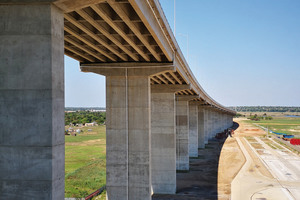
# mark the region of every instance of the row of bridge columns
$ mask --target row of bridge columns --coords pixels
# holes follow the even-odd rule
[[[40,4],[29,3],[21,0],[0,5],[0,88],[1,92],[0,99],[0,194],[3,199],[64,199],[64,81],[63,58],[64,54],[63,13],[51,3],[44,2]],[[167,70],[165,66],[151,67],[96,68],[89,71],[106,76],[106,103],[107,119],[106,123],[107,145],[107,196],[109,200],[135,200],[151,199],[152,193],[176,193],[176,170],[189,170],[189,157],[197,157],[197,148],[204,148],[208,141],[219,131],[232,126],[232,116],[207,106],[200,105],[196,102],[191,101],[195,96],[175,96],[175,92],[186,89],[187,85],[157,86],[150,86],[150,75]]]
[[[198,157],[198,148],[204,148],[209,139],[213,138],[217,133],[232,126],[232,115],[228,114],[210,106],[204,105],[199,101],[192,101],[198,97],[193,95],[179,96],[175,95],[176,92],[190,87],[186,85],[150,85],[150,75],[158,72],[164,67],[135,67],[133,68],[127,67],[115,69],[111,68],[90,68],[91,72],[101,74],[106,76],[106,101],[107,121],[106,125],[107,139],[107,196],[109,200],[119,199],[151,199],[151,195],[156,193],[161,194],[171,194],[176,192],[176,171],[189,171],[189,157]],[[89,69],[85,67],[85,72]]]

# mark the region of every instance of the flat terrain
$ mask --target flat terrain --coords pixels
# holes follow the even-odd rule
[[[97,126],[93,127],[88,127],[82,128],[83,133],[79,134],[76,136],[65,136],[65,197],[85,197],[89,194],[93,192],[103,186],[106,182],[106,147],[105,130],[105,126]]]
[[[232,195],[232,200],[249,199],[270,199],[274,200],[295,199],[300,199],[300,157],[289,150],[272,139],[265,137],[265,132],[250,124],[238,119],[240,126],[235,136],[238,143],[246,158],[246,162],[238,174],[233,181],[231,189]]]
[[[172,195],[153,195],[153,200],[166,200],[217,199],[221,200],[238,199],[236,200],[251,199],[255,200],[262,199],[300,199],[300,179],[300,160],[298,156],[274,140],[266,137],[266,133],[247,120],[243,119],[235,119],[239,125],[238,129],[235,132],[234,137],[220,140],[214,139],[209,141],[204,149],[199,149],[199,158],[190,158],[190,171],[183,173],[177,173],[177,193]],[[66,197],[84,197],[99,188],[105,184],[105,126],[83,128],[84,132],[76,136],[66,136]],[[286,124],[287,121],[274,119],[269,124],[277,125],[280,124]],[[291,121],[287,124],[293,126],[298,126],[299,118],[298,121]],[[99,199],[105,199],[105,193],[103,195]]]
[[[273,120],[252,121],[250,121],[248,120],[249,123],[256,124],[260,125],[264,127],[269,128],[269,130],[271,130],[275,132],[283,133],[296,135],[296,136],[300,137],[300,118],[286,117],[274,117]]]

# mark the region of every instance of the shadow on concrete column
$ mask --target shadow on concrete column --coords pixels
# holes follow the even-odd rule
[[[196,95],[187,95],[179,96],[181,95],[176,95],[176,169],[179,170],[185,170],[183,171],[189,170],[189,101],[193,99],[200,97]]]
[[[152,85],[151,88],[151,172],[152,186],[153,194],[174,194],[176,191],[176,143],[175,104],[175,92],[190,88],[190,85]]]
[[[176,103],[176,169],[179,170],[189,170],[189,151],[188,142],[189,138],[188,117],[188,101],[183,101],[177,100]]]
[[[205,112],[203,106],[198,106],[198,148],[204,148],[205,146],[205,127],[204,123],[205,118],[204,113]]]
[[[189,156],[192,157],[198,157],[198,106],[198,102],[195,101],[195,102],[190,101],[189,104]]]
[[[23,2],[22,4],[0,5],[0,112],[0,199],[51,199],[55,200],[64,199],[64,74],[64,51],[63,14],[60,10],[48,3],[27,5]]]

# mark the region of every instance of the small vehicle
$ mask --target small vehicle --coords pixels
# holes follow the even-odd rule
[[[294,139],[294,135],[283,135],[283,140],[288,141],[290,141],[293,137]]]

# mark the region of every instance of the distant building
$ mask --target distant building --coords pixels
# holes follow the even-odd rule
[[[85,125],[86,127],[91,126],[97,126],[98,125],[97,122],[94,122],[90,123],[85,123]]]

